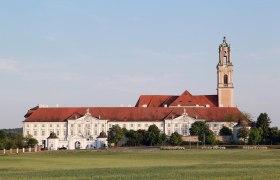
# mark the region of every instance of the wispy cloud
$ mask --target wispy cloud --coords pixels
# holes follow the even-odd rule
[[[33,62],[29,62],[28,64],[26,60],[24,64],[23,65],[22,61],[13,59],[5,58],[0,58],[0,71],[15,75],[23,79],[31,81],[46,80],[56,81],[67,82],[79,82],[88,79],[81,73],[74,72],[68,71],[57,71],[53,70],[53,64],[45,65],[47,64],[37,64]]]
[[[16,71],[17,69],[17,64],[15,60],[11,59],[4,58],[0,58],[0,70],[9,71]]]

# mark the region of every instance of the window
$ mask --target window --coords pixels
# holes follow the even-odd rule
[[[104,124],[102,124],[102,127],[104,127]]]
[[[30,134],[28,130],[26,133],[28,136]]]
[[[172,134],[171,133],[171,132],[172,131],[168,130],[168,135]]]
[[[228,84],[228,75],[224,75],[224,84]]]
[[[74,126],[74,124],[71,124],[72,129]]]
[[[72,129],[71,131],[71,135],[73,135],[74,134]]]
[[[96,129],[94,134],[97,135],[97,131]]]
[[[145,127],[148,127],[148,124],[145,124]]]
[[[169,122],[168,125],[169,128],[171,126]]]
[[[123,124],[123,128],[126,128],[126,124]]]
[[[95,127],[97,127],[97,124],[95,124]]]
[[[60,134],[58,130],[56,135],[59,136]]]
[[[34,126],[35,127],[37,127],[36,123]]]
[[[26,127],[29,127],[29,124],[26,124]]]
[[[141,124],[138,124],[138,127],[141,127]]]
[[[42,124],[42,128],[46,127],[44,126],[46,125]]]
[[[58,129],[60,126],[58,123],[57,125]]]
[[[224,57],[223,61],[225,65],[227,62],[227,56],[224,56]]]
[[[52,124],[50,124],[49,127],[52,127]]]
[[[133,127],[134,125],[135,124],[131,124],[130,127]]]
[[[78,124],[78,127],[81,127],[81,124]]]
[[[66,136],[66,131],[64,129],[64,136]]]
[[[183,136],[184,135],[188,135],[188,126],[185,122],[183,125],[182,123],[182,129],[181,127],[182,131]]]
[[[65,128],[67,124],[65,122],[64,126]]]
[[[178,124],[176,122],[175,127],[178,127]]]
[[[163,123],[159,126],[162,127],[163,127]]]
[[[33,135],[34,133],[34,136],[37,136],[37,131],[34,131]]]
[[[43,131],[41,132],[42,136],[45,136],[45,131]]]
[[[110,129],[112,126],[110,123],[109,125]]]

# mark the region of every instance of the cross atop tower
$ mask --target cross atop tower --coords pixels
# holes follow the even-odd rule
[[[220,43],[220,47],[230,47],[230,44],[227,44],[225,35],[223,38],[223,43],[221,45]]]

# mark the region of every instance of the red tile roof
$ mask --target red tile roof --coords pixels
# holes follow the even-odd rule
[[[186,91],[182,93],[174,102],[169,105],[172,106],[179,106],[177,105],[186,106],[197,106],[195,105],[204,106],[209,105],[211,107],[218,107],[218,96],[216,95],[202,95],[194,96],[187,91]]]
[[[135,106],[136,107],[141,107],[145,106],[150,107],[164,107],[165,105],[170,106],[179,106],[177,105],[184,106],[197,106],[195,105],[204,106],[208,105],[211,107],[218,107],[218,96],[216,95],[201,95],[195,96],[191,94],[187,91],[184,91],[180,96],[170,95],[141,95],[138,100],[138,101]]]
[[[179,107],[169,108],[159,107],[142,108],[134,107],[92,107],[88,110],[94,117],[111,121],[162,121],[165,119],[170,119],[175,118],[183,114],[185,108],[187,114],[192,117],[200,119],[204,119],[208,121],[227,121],[227,117],[231,116],[233,121],[237,121],[241,118],[240,111],[236,108],[231,108],[225,107],[221,108],[215,107],[185,107],[187,108]],[[76,107],[78,108],[70,107],[64,107],[62,108],[39,108],[35,110],[31,113],[26,114],[26,118],[23,122],[61,122],[66,121],[69,119],[74,119],[84,116],[88,108],[84,107]]]
[[[138,102],[136,103],[135,107],[141,107],[145,106],[150,107],[164,107],[165,105],[169,106],[178,96],[162,95],[141,95],[139,98]]]

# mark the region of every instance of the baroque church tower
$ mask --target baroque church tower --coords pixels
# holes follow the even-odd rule
[[[223,43],[219,45],[219,62],[217,66],[217,85],[218,103],[219,107],[234,107],[234,103],[233,90],[234,89],[233,84],[233,66],[231,61],[230,50],[230,46],[231,45],[226,42],[226,37],[223,38]]]

